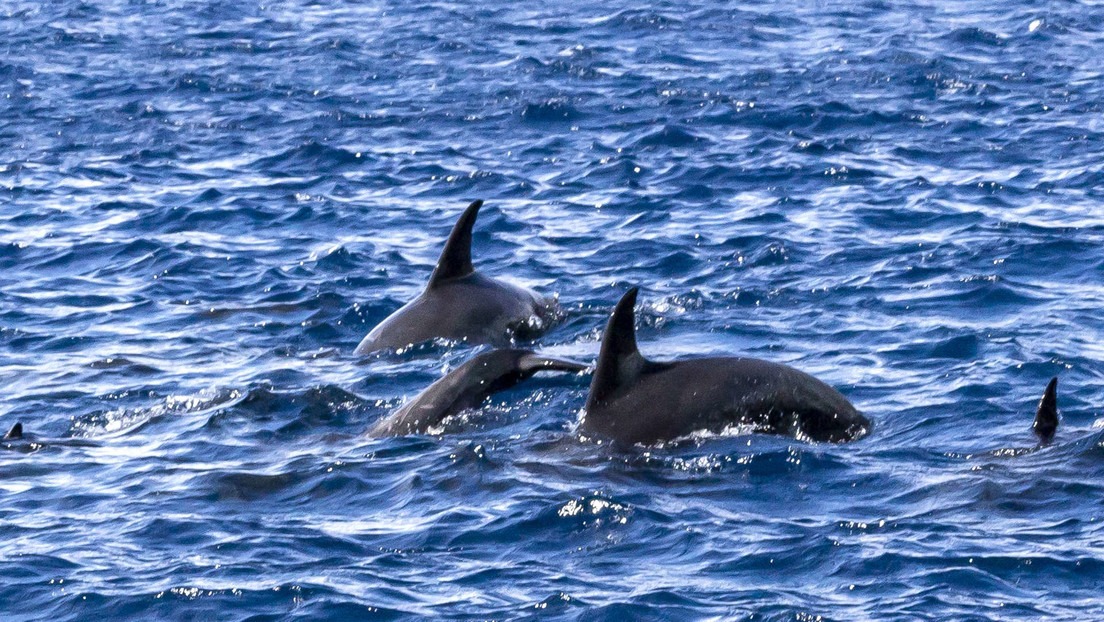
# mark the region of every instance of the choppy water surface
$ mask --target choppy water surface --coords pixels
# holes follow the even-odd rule
[[[5,1],[0,18],[0,426],[22,420],[36,442],[0,446],[0,608],[5,620],[573,619],[904,620],[1094,620],[1104,611],[1104,414],[1104,114],[1102,9],[1083,3],[760,3],[542,4],[513,3]],[[559,297],[569,316],[538,342],[547,351],[592,361],[604,319],[627,286],[641,284],[640,344],[654,358],[736,353],[789,363],[832,383],[877,422],[871,437],[834,447],[745,434],[625,452],[576,435],[587,377],[544,377],[506,392],[443,435],[370,440],[362,432],[473,350],[444,342],[365,360],[350,353],[368,330],[420,289],[458,212],[474,197],[487,199],[475,236],[477,265]],[[1028,425],[1050,376],[1058,375],[1064,420],[1054,445],[1037,451]]]

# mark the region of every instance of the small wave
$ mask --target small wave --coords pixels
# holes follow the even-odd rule
[[[667,30],[678,26],[682,23],[680,19],[669,15],[644,9],[625,9],[608,16],[603,17],[594,21],[595,25],[613,28],[625,28],[643,30]]]
[[[123,436],[141,429],[148,424],[164,418],[189,414],[200,413],[232,402],[242,397],[238,391],[231,389],[205,391],[195,395],[179,395],[166,397],[158,404],[146,407],[130,408],[121,408],[84,415],[77,418],[71,424],[68,435],[79,438],[97,438],[107,436]]]
[[[125,357],[106,357],[89,363],[90,369],[116,371],[130,375],[143,376],[161,373],[162,370],[154,366],[133,361]]]
[[[342,273],[361,268],[365,265],[371,263],[365,258],[343,246],[335,246],[320,252],[312,253],[310,258],[318,268],[328,271]]]
[[[211,485],[220,501],[229,500],[250,501],[282,494],[294,495],[294,489],[307,480],[307,475],[299,472],[264,473],[244,472],[231,472],[216,475]]]
[[[579,120],[583,114],[566,99],[554,98],[539,102],[525,104],[519,114],[524,121],[531,123],[556,123]]]
[[[976,27],[961,27],[953,30],[942,37],[943,40],[954,44],[968,46],[995,47],[1004,46],[1006,37],[984,29]]]
[[[292,391],[279,391],[268,385],[262,385],[251,388],[243,394],[238,394],[234,400],[220,405],[207,419],[206,426],[210,430],[224,429],[232,425],[237,434],[293,436],[310,433],[326,426],[332,426],[343,430],[350,418],[368,406],[364,399],[337,386],[327,385]]]
[[[322,173],[332,173],[355,168],[364,165],[368,159],[364,153],[311,141],[287,149],[276,155],[264,157],[253,161],[251,167],[277,177],[292,176],[313,176]]]
[[[635,149],[663,147],[670,147],[674,148],[687,147],[707,140],[678,125],[665,125],[660,128],[649,133],[638,140],[631,146]]]

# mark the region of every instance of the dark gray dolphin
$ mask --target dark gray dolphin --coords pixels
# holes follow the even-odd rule
[[[1048,444],[1053,438],[1059,424],[1056,389],[1058,382],[1058,378],[1054,376],[1048,384],[1038,405],[1035,418],[1032,425],[1033,431],[1040,440],[1040,444]]]
[[[498,349],[479,354],[459,366],[432,384],[412,400],[378,423],[370,430],[369,435],[377,437],[424,433],[441,423],[446,417],[477,406],[491,394],[508,389],[542,370],[576,372],[586,371],[587,365],[569,360],[545,356],[523,349]]]
[[[637,288],[631,288],[621,299],[607,324],[586,405],[582,428],[585,432],[604,436],[626,444],[648,444],[680,438],[696,431],[720,431],[732,425],[747,425],[760,432],[787,435],[803,440],[835,442],[849,441],[865,436],[872,424],[836,390],[811,376],[787,366],[756,359],[724,357],[691,359],[664,363],[647,360],[638,350],[635,336],[633,308],[637,297]]]
[[[23,427],[21,422],[16,422],[13,426],[5,435],[2,440],[17,440],[23,438]]]
[[[372,329],[355,350],[355,354],[364,355],[380,350],[400,348],[435,338],[441,338],[499,345],[505,345],[514,337],[530,339],[539,335],[555,317],[557,307],[554,299],[546,298],[531,290],[483,275],[473,269],[471,257],[472,228],[483,202],[478,200],[469,205],[455,225],[423,292]]]

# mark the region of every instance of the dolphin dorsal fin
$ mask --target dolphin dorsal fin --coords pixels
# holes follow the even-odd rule
[[[13,426],[9,431],[3,438],[3,440],[10,440],[21,439],[23,436],[23,427],[21,422],[16,422]]]
[[[471,257],[472,229],[478,215],[478,211],[483,204],[483,200],[476,200],[469,205],[457,221],[452,230],[441,254],[435,269],[429,280],[428,286],[432,287],[445,280],[466,276],[474,272]]]
[[[1032,427],[1034,432],[1039,438],[1042,443],[1049,443],[1052,439],[1059,424],[1057,405],[1057,398],[1056,391],[1058,378],[1054,376],[1048,384],[1038,406],[1035,418]]]
[[[607,324],[602,340],[601,348],[591,385],[588,400],[588,406],[607,399],[621,388],[635,380],[650,364],[639,352],[635,336],[635,321],[634,308],[639,288],[634,287],[625,293],[616,306]]]

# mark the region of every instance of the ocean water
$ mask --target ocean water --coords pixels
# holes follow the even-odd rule
[[[22,421],[32,442],[0,444],[0,610],[2,620],[747,620],[1088,620],[1104,618],[1104,140],[1104,8],[1091,2],[800,2],[512,3],[508,2],[3,0],[0,16],[0,427]],[[464,344],[432,343],[399,354],[361,358],[351,352],[368,330],[420,290],[457,215],[476,197],[487,200],[475,232],[475,264],[485,272],[558,295],[567,317],[531,346],[591,362],[608,312],[627,287],[640,285],[639,343],[651,358],[738,354],[791,364],[834,385],[874,421],[873,434],[853,444],[822,445],[737,433],[653,447],[617,448],[577,434],[588,377],[542,376],[497,396],[438,435],[374,440],[364,430],[474,351]],[[1029,423],[1050,377],[1058,376],[1063,421],[1053,445],[1038,449]]]

